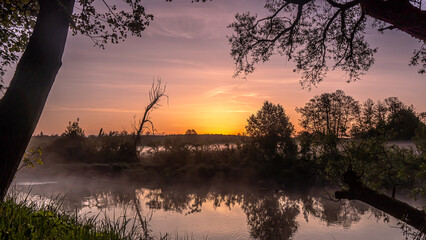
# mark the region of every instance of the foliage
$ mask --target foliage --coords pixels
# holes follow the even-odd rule
[[[418,12],[420,18],[424,17],[420,11],[422,3],[416,2],[415,7],[406,1],[380,2],[382,7],[362,1],[334,1],[330,0],[322,1],[309,0],[303,1],[279,0],[266,0],[265,8],[269,14],[264,17],[259,17],[255,14],[249,12],[236,14],[234,22],[228,26],[235,33],[228,37],[231,47],[231,53],[236,64],[236,76],[242,73],[246,75],[253,72],[256,64],[267,61],[275,54],[284,55],[289,59],[293,59],[296,65],[294,71],[302,72],[301,84],[309,87],[323,81],[330,64],[333,69],[339,68],[348,75],[347,82],[357,80],[368,71],[374,61],[375,48],[370,47],[365,37],[367,27],[380,30],[397,28],[423,40],[423,44],[426,37],[424,33],[424,24],[419,22],[414,14]],[[426,58],[424,43],[420,49],[415,51],[410,63],[412,65],[421,65],[420,73],[424,73]],[[390,16],[398,14],[407,16],[398,16],[405,20],[401,22],[395,22],[385,14]],[[418,33],[411,32],[409,27],[400,24],[404,22],[412,26],[419,26]],[[399,10],[407,9],[405,14],[400,14]],[[384,27],[387,21],[392,27]],[[368,16],[372,16],[369,21]]]
[[[338,138],[353,137],[360,138],[365,137],[380,136],[385,137],[390,140],[394,139],[401,140],[410,140],[415,134],[417,127],[423,124],[415,111],[413,106],[407,106],[396,97],[389,97],[376,103],[372,99],[367,99],[363,104],[359,104],[353,97],[346,95],[341,89],[335,92],[329,93],[324,93],[313,98],[301,108],[296,108],[296,111],[301,114],[300,125],[307,131],[321,138],[336,142]]]
[[[337,138],[346,137],[349,135],[348,131],[354,123],[359,111],[359,106],[358,101],[355,101],[352,96],[348,96],[341,90],[337,90],[336,92],[320,94],[311,99],[303,108],[296,108],[296,111],[301,114],[300,125],[309,132],[323,135],[334,136]]]
[[[416,115],[414,111],[411,109],[402,109],[397,112],[398,113],[393,114],[389,117],[388,126],[389,129],[393,132],[395,140],[396,139],[410,140],[415,134],[416,129],[422,124],[424,125],[419,119]]]
[[[280,152],[281,154],[292,156],[295,151],[295,145],[292,136],[294,129],[293,124],[289,121],[289,117],[285,113],[283,107],[279,104],[276,105],[268,101],[265,101],[261,109],[257,113],[250,116],[247,120],[246,130],[248,135],[253,138],[254,143],[260,146],[260,150],[265,150],[268,158],[269,157],[273,156]]]
[[[340,140],[336,148],[328,149],[322,149],[328,146],[321,145],[317,152],[321,153],[316,157],[318,174],[325,176],[332,182],[345,189],[346,185],[342,177],[346,171],[353,171],[365,185],[373,189],[381,191],[386,191],[391,190],[392,196],[395,196],[397,190],[404,190],[409,192],[411,196],[415,197],[419,194],[423,195],[425,193],[426,171],[426,160],[424,154],[420,154],[415,148],[409,147],[401,147],[386,143],[387,138],[379,137],[368,137],[370,138]]]
[[[26,47],[35,24],[36,20],[35,16],[36,16],[39,9],[38,2],[36,1],[22,1],[6,0],[0,2],[0,30],[0,84],[0,92],[5,87],[3,84],[3,77],[7,67],[9,67],[18,60],[20,54]]]
[[[41,146],[39,146],[35,148],[30,148],[24,155],[22,160],[22,164],[18,169],[18,170],[24,167],[28,167],[33,168],[35,167],[35,164],[43,165],[42,156],[42,154],[43,150]]]
[[[192,135],[193,136],[194,135],[198,135],[197,132],[193,129],[188,129],[185,133],[185,135]]]
[[[303,109],[298,107],[297,111],[302,114],[301,126],[306,130],[298,137],[300,149],[299,153],[300,159],[316,163],[316,169],[320,176],[324,176],[344,189],[347,185],[343,180],[344,172],[353,171],[367,187],[378,190],[391,190],[394,196],[397,189],[408,190],[412,196],[425,192],[424,186],[426,179],[424,148],[424,125],[415,112],[413,106],[407,106],[395,97],[390,97],[376,103],[369,99],[361,106],[351,97],[339,90],[334,93],[326,93],[315,97],[308,102]],[[387,142],[393,139],[411,139],[414,135],[416,131],[416,148],[410,147],[400,147]]]
[[[70,121],[65,131],[62,135],[63,137],[76,138],[84,138],[85,136],[84,131],[79,125],[79,118],[77,118],[77,120],[72,122]]]
[[[414,141],[416,145],[416,147],[419,152],[419,154],[422,154],[425,158],[426,156],[426,125],[422,123],[420,123],[417,129],[415,134]]]
[[[417,128],[425,124],[421,122],[420,115],[415,112],[412,105],[408,106],[402,102],[396,97],[389,97],[382,101],[378,100],[376,104],[370,98],[363,104],[358,115],[355,126],[351,130],[351,136],[360,137],[383,136],[391,140],[409,140],[413,138]]]
[[[19,201],[17,195],[8,195],[4,201],[0,203],[0,239],[7,239],[78,239],[132,239],[137,236],[139,226],[130,219],[125,218],[115,221],[111,221],[107,219],[98,221],[97,217],[87,218],[81,218],[69,215],[61,210],[60,205],[52,203],[40,204],[31,200],[26,196],[23,200]]]

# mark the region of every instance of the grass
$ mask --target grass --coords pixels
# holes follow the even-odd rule
[[[37,239],[80,239],[89,240],[93,239],[124,240],[128,239],[151,240],[157,239],[152,236],[152,231],[149,227],[150,218],[142,217],[137,204],[135,202],[136,215],[133,217],[126,217],[126,210],[123,216],[112,219],[100,214],[92,217],[82,216],[78,216],[76,212],[72,213],[63,211],[60,203],[63,202],[63,198],[57,198],[53,200],[37,199],[28,192],[25,196],[14,189],[12,194],[7,195],[3,202],[0,202],[0,239],[16,240]],[[183,234],[175,233],[173,236],[167,232],[164,236],[160,234],[158,240],[193,240],[194,238],[187,233]],[[208,239],[207,235],[202,239]],[[129,203],[129,208],[133,205]]]
[[[90,217],[78,217],[77,214],[70,214],[61,210],[61,205],[57,204],[53,201],[45,202],[47,201],[38,201],[31,199],[29,193],[24,197],[19,197],[19,194],[9,194],[0,205],[0,239],[88,239],[86,240],[95,239],[145,239],[138,236],[141,225],[137,222],[136,218],[132,219],[124,217],[118,218],[113,220],[105,218],[99,221],[98,216]]]

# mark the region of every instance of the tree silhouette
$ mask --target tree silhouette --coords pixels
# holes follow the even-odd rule
[[[153,81],[151,89],[149,93],[149,103],[146,107],[142,118],[138,122],[133,124],[133,127],[135,131],[134,143],[133,145],[134,153],[137,153],[137,148],[140,143],[141,135],[146,129],[151,129],[154,134],[156,130],[155,130],[153,122],[151,120],[150,114],[156,109],[161,106],[159,101],[164,97],[168,98],[165,92],[166,90],[166,85],[162,85],[161,80],[158,78],[157,82]]]
[[[292,155],[295,150],[295,146],[291,137],[294,131],[294,126],[290,121],[283,108],[280,104],[276,105],[268,101],[265,101],[261,109],[257,113],[250,116],[247,120],[246,130],[248,135],[254,138],[255,142],[260,145],[261,149],[266,151],[267,155],[274,155],[279,151],[287,155]]]
[[[396,97],[389,97],[381,101],[377,101],[377,103],[370,99],[363,103],[359,111],[355,121],[356,123],[351,130],[351,135],[358,138],[361,137],[370,137],[380,135],[388,139],[411,140],[415,135],[415,131],[424,124],[421,120],[421,114],[416,113],[413,106],[408,106],[402,102]]]
[[[193,129],[188,129],[185,133],[185,135],[198,135],[196,131]]]
[[[84,138],[85,136],[84,131],[79,125],[79,118],[77,118],[77,120],[72,122],[70,121],[65,131],[65,132],[61,135],[65,137],[76,138]]]
[[[395,199],[396,189],[399,185],[411,190],[413,194],[424,191],[422,185],[425,172],[422,166],[424,161],[424,155],[421,151],[421,146],[417,152],[411,148],[399,148],[395,146],[388,146],[386,142],[394,131],[397,136],[404,136],[409,133],[414,136],[414,130],[419,124],[420,120],[415,114],[412,106],[408,107],[395,97],[388,98],[376,104],[371,100],[367,100],[361,110],[357,101],[340,90],[333,93],[325,93],[310,100],[303,108],[297,109],[302,115],[301,126],[314,134],[313,145],[317,154],[316,159],[318,170],[343,190],[335,193],[336,198],[341,199],[360,200],[397,218],[413,226],[424,234],[426,230],[424,226],[426,216],[425,212],[417,209],[407,204]],[[377,190],[383,188],[392,189],[392,197],[381,194]],[[307,155],[311,149],[307,146],[301,145],[306,151],[300,153]],[[351,136],[352,139],[341,139],[346,136]],[[363,124],[370,125],[363,128]],[[347,131],[351,129],[351,134]]]
[[[414,54],[409,65],[421,65],[419,72],[424,74],[426,67],[426,12],[421,9],[421,1],[415,0],[355,0],[351,1],[331,0],[266,0],[265,9],[270,13],[265,17],[260,17],[249,12],[235,14],[236,21],[228,26],[234,30],[234,34],[229,37],[232,55],[236,64],[236,75],[241,73],[248,74],[253,72],[256,64],[267,61],[275,54],[284,55],[296,63],[295,71],[302,73],[301,84],[307,84],[307,86],[321,82],[324,78],[330,64],[333,69],[338,68],[347,73],[348,77],[347,81],[357,80],[369,69],[374,62],[374,54],[377,50],[369,45],[365,38],[365,31],[368,26],[381,31],[388,29],[398,29],[407,33],[424,43]]]
[[[348,136],[348,131],[354,122],[359,111],[359,106],[358,101],[355,101],[352,96],[348,96],[341,90],[337,90],[336,92],[320,94],[311,99],[303,108],[295,108],[301,115],[300,125],[307,130],[314,133],[319,133],[323,135],[333,136],[337,138]]]

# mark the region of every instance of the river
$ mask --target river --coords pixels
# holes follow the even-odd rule
[[[388,240],[405,239],[404,231],[402,231],[399,221],[361,202],[346,201],[336,202],[330,200],[328,194],[333,191],[314,187],[302,190],[288,190],[269,187],[265,184],[258,186],[251,186],[236,184],[205,186],[198,184],[197,187],[181,185],[177,186],[167,185],[160,186],[154,184],[146,185],[142,183],[130,182],[119,179],[85,178],[75,176],[35,179],[18,176],[13,183],[13,189],[22,193],[30,192],[31,197],[40,201],[61,197],[62,206],[66,211],[75,212],[80,216],[96,216],[103,218],[116,219],[124,215],[131,219],[137,216],[136,208],[147,222],[152,236],[158,239],[166,234],[173,237],[196,239],[336,239],[340,240],[361,239],[384,239]]]

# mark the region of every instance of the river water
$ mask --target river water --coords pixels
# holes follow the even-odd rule
[[[334,239],[340,240],[361,239],[384,239],[388,240],[405,239],[404,232],[399,221],[363,203],[350,201],[335,202],[329,199],[327,192],[332,193],[331,190],[311,188],[300,191],[278,189],[274,188],[246,186],[239,184],[233,184],[217,186],[169,186],[147,185],[119,180],[71,177],[51,179],[46,178],[42,179],[23,180],[18,177],[12,185],[21,192],[30,192],[31,196],[41,196],[41,199],[49,199],[63,196],[62,204],[64,209],[68,211],[77,212],[81,216],[93,216],[98,215],[98,219],[106,217],[112,219],[125,215],[129,218],[137,217],[137,208],[143,218],[147,220],[151,235],[157,239],[162,235],[168,234],[173,237],[200,239]]]

